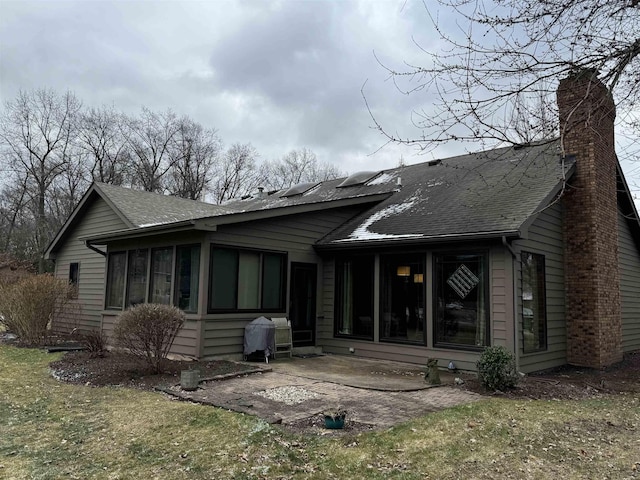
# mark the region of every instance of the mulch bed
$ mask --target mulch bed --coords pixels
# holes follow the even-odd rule
[[[242,375],[264,366],[264,363],[249,364],[220,360],[203,362],[189,361],[167,360],[162,374],[155,374],[130,355],[107,351],[102,357],[86,352],[68,352],[59,360],[51,363],[52,374],[61,381],[92,386],[102,386],[115,385],[147,390],[178,384],[180,380],[180,371],[198,367],[200,371],[200,378],[211,378],[223,375]],[[614,366],[601,370],[567,366],[523,377],[516,388],[503,392],[491,392],[486,390],[473,374],[458,374],[466,382],[458,387],[484,395],[497,396],[508,398],[574,400],[596,397],[608,394],[629,393],[640,393],[640,350],[626,355],[624,361]],[[6,341],[6,334],[0,334],[0,343],[10,343],[21,345],[14,339]]]
[[[600,370],[595,369],[566,366],[529,375],[522,378],[516,388],[502,392],[489,392],[480,383],[475,376],[470,375],[464,376],[465,383],[462,388],[484,395],[501,396],[507,398],[515,398],[557,400],[577,400],[597,397],[607,394],[632,393],[640,393],[640,351],[636,351],[626,355],[623,361],[613,366]]]
[[[157,374],[140,362],[138,358],[127,354],[112,352],[107,352],[102,356],[98,356],[85,352],[68,352],[61,359],[50,364],[52,375],[57,379],[64,382],[94,386],[123,386],[146,390],[152,390],[156,388],[180,383],[180,377],[181,371],[197,368],[200,372],[200,378],[212,378],[222,376],[240,375],[252,372],[256,369],[250,365],[221,360],[203,362],[170,360],[164,362],[163,373]]]

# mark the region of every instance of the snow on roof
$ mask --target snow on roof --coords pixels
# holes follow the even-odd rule
[[[167,223],[171,223],[179,221],[181,220],[179,220],[173,219],[175,220],[170,220],[157,222],[138,225],[138,228],[145,228],[159,225],[163,225]]]
[[[395,178],[395,174],[390,174],[386,172],[376,177],[367,183],[368,186],[375,185],[377,185],[390,182],[391,181]]]
[[[421,234],[383,234],[370,231],[369,227],[375,223],[385,218],[402,213],[410,208],[417,202],[419,195],[416,194],[402,203],[390,205],[376,212],[369,217],[352,232],[348,238],[337,240],[337,242],[346,242],[360,240],[372,240],[398,238],[414,238],[424,236]]]

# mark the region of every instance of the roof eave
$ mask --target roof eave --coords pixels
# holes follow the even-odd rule
[[[518,230],[502,230],[498,231],[475,232],[414,237],[408,238],[404,237],[394,238],[388,238],[376,240],[355,240],[335,241],[325,244],[317,244],[313,247],[320,251],[333,250],[349,250],[361,248],[392,247],[402,245],[436,244],[444,242],[460,242],[472,240],[489,240],[507,238],[520,238],[520,234]]]
[[[93,182],[87,190],[56,235],[51,241],[44,252],[44,259],[54,259],[60,243],[63,241],[69,228],[74,225],[80,214],[86,209],[92,194],[98,195],[114,212],[127,226],[134,227],[131,222],[111,201],[96,182]]]
[[[141,227],[124,229],[107,233],[82,237],[78,239],[92,245],[104,245],[110,242],[191,230],[214,232],[219,225],[238,223],[271,218],[281,216],[299,214],[323,209],[379,202],[388,197],[392,193],[385,193],[353,198],[282,207],[278,208],[226,214],[187,220],[185,221]]]
[[[640,218],[633,197],[619,162],[617,160],[617,182],[619,183],[617,203],[623,202],[627,210],[622,212],[623,216],[627,219],[630,228],[638,246],[640,246]]]
[[[572,177],[576,169],[575,163],[566,170],[564,178],[560,179],[553,189],[549,193],[536,207],[526,219],[522,223],[519,228],[520,236],[525,239],[528,238],[528,229],[535,220],[538,214],[551,206],[563,196],[566,188],[566,181]]]
[[[79,237],[79,240],[85,242],[89,245],[104,245],[111,242],[136,238],[154,236],[162,234],[172,233],[193,230],[198,230],[215,231],[215,228],[203,226],[199,228],[196,224],[197,220],[188,220],[167,224],[163,224],[119,230],[101,234]]]
[[[372,194],[333,200],[327,200],[310,203],[291,205],[237,212],[213,216],[199,219],[197,223],[211,227],[229,224],[240,223],[271,218],[312,212],[320,210],[330,209],[374,203],[378,203],[390,197],[395,192],[391,191],[382,193]]]

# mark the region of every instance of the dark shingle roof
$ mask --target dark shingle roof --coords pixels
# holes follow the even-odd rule
[[[573,160],[561,161],[557,141],[519,148],[510,147],[391,169],[374,176],[367,175],[364,183],[338,188],[344,179],[325,181],[297,195],[283,197],[287,189],[229,202],[221,206],[100,183],[93,184],[48,248],[47,255],[56,250],[86,207],[86,202],[97,193],[113,207],[128,226],[123,232],[135,233],[137,229],[150,228],[159,232],[173,224],[207,218],[224,223],[236,222],[351,205],[360,205],[364,211],[326,236],[316,244],[324,248],[343,248],[411,241],[422,242],[441,239],[488,236],[519,235],[522,227],[562,189],[563,179],[573,172]]]
[[[312,204],[317,204],[334,201],[360,198],[393,192],[395,188],[394,181],[376,182],[385,175],[383,174],[367,183],[346,188],[336,188],[345,178],[326,181],[300,195],[288,196],[283,196],[289,189],[285,189],[267,194],[262,198],[256,197],[228,202],[224,206],[232,209],[235,213],[266,210]]]
[[[294,207],[309,205],[315,209],[330,208],[329,202],[354,200],[366,203],[368,196],[375,205],[336,229],[318,242],[321,247],[345,247],[406,241],[425,241],[452,237],[517,235],[524,224],[559,191],[563,179],[573,167],[573,161],[561,162],[556,141],[524,147],[510,147],[460,156],[387,170],[361,184],[338,188],[344,179],[325,181],[299,195],[284,196],[288,189],[230,202],[220,206],[97,183],[96,187],[130,222],[134,228],[168,225],[187,220],[221,217],[243,219],[242,214],[268,212],[286,215]]]
[[[488,235],[516,234],[529,218],[539,210],[562,185],[562,179],[573,166],[573,161],[562,162],[555,142],[519,148],[512,147],[454,157],[437,162],[429,162],[403,167],[385,172],[390,178],[402,177],[401,190],[327,235],[317,244],[327,247],[350,246],[412,240],[419,241],[441,238]]]
[[[129,221],[134,227],[148,227],[148,226],[169,224],[183,221],[232,213],[232,209],[228,207],[190,200],[177,197],[130,189],[103,183],[96,182],[95,186]]]

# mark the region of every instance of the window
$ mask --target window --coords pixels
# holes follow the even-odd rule
[[[355,257],[351,259],[336,259],[335,273],[336,277],[335,288],[335,334],[341,336],[353,336],[373,339],[373,296],[374,274],[374,257],[366,257]]]
[[[117,252],[115,253],[110,253],[108,257],[107,287],[106,296],[106,308],[113,309],[123,309],[123,307],[126,261],[126,252]]]
[[[489,337],[488,332],[489,322],[487,308],[487,280],[486,257],[481,254],[443,254],[434,256],[434,302],[435,344],[439,346],[468,347],[481,347],[489,344]]]
[[[152,303],[167,304],[171,303],[172,260],[173,248],[169,248],[153,249],[151,255],[151,268],[149,301]]]
[[[187,312],[198,312],[199,267],[200,261],[200,245],[176,247],[176,260],[175,305],[179,308]]]
[[[285,295],[285,275],[286,255],[277,253],[271,253],[248,250],[240,250],[211,246],[211,258],[209,292],[209,311],[227,310],[260,311],[284,311]]]
[[[72,288],[72,292],[70,294],[70,298],[77,298],[78,290],[79,268],[79,263],[75,262],[71,262],[69,266],[69,274],[68,281],[69,279],[69,284]]]
[[[237,294],[238,300],[237,305],[238,309],[258,309],[260,298],[260,254],[255,252],[238,252],[238,285]]]
[[[384,340],[425,344],[425,289],[424,262],[423,255],[384,255],[380,257],[381,263],[381,307],[380,338]]]
[[[147,286],[147,261],[148,253],[147,249],[129,251],[128,263],[126,305],[131,306],[145,302]]]
[[[277,310],[282,310],[284,306],[285,278],[286,255],[281,254],[263,253],[262,296],[262,306],[264,309]]]
[[[524,353],[528,353],[545,350],[547,346],[546,335],[546,313],[545,260],[543,255],[526,252],[522,252],[521,256],[522,266],[522,303],[523,325],[523,349]]]

